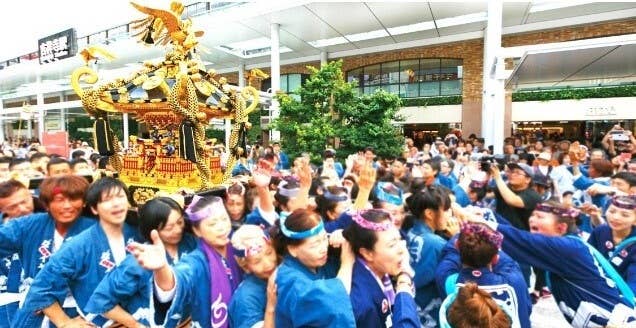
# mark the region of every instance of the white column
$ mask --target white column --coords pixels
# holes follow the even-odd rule
[[[65,126],[66,120],[66,109],[64,108],[60,108],[60,118],[59,122],[60,126],[60,131],[66,131],[66,124]],[[61,103],[65,102],[64,93],[60,93],[59,102]]]
[[[3,100],[4,99],[0,98],[0,145],[3,145],[5,140],[5,130],[4,113]]]
[[[271,87],[272,95],[275,95],[278,90],[280,90],[280,52],[279,37],[280,25],[274,22],[271,26],[271,75],[270,73],[271,81]],[[279,115],[279,102],[273,97],[271,102],[270,111],[270,121],[275,120]],[[280,131],[270,130],[270,142],[274,140],[280,140]]]
[[[38,116],[38,138],[40,142],[42,142],[43,134],[45,129],[44,118],[44,111],[43,107],[44,103],[44,96],[42,92],[42,79],[41,74],[39,71],[37,75],[36,92],[36,104],[37,104],[36,108]],[[29,136],[32,137],[32,131],[30,131]]]
[[[328,52],[324,50],[320,52],[320,62],[321,66],[324,66],[328,64]]]
[[[122,114],[123,126],[123,136],[122,145],[124,149],[128,149],[129,131],[129,115],[128,113],[124,113]]]
[[[502,4],[501,0],[492,0],[488,2],[488,24],[484,36],[483,86],[482,103],[482,135],[485,140],[485,146],[493,145],[495,154],[501,154],[503,145],[504,135],[505,89],[505,80],[500,78],[497,73],[497,66],[503,66],[502,58],[497,58],[501,52],[502,18]]]

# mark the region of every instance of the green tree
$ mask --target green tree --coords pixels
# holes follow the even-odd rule
[[[280,131],[283,149],[292,156],[297,156],[304,152],[312,153],[312,161],[318,162],[322,153],[327,147],[333,147],[336,139],[340,139],[339,157],[343,158],[367,146],[373,146],[379,156],[400,155],[403,138],[391,122],[397,119],[396,114],[401,103],[398,96],[381,90],[371,95],[359,96],[354,92],[356,84],[345,82],[342,71],[342,61],[334,61],[319,68],[309,67],[311,75],[307,80],[295,93],[301,96],[299,101],[286,94],[276,95],[280,105],[280,117],[272,123],[272,127]]]

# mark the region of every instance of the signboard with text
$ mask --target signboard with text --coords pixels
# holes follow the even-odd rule
[[[40,64],[44,64],[53,62],[74,56],[77,52],[77,42],[75,29],[69,29],[50,36],[48,36],[42,39],[38,40],[38,46],[39,60]]]
[[[52,154],[57,154],[65,157],[69,154],[68,135],[67,131],[61,131],[53,132],[45,131],[42,135],[42,144],[47,148],[47,153]]]

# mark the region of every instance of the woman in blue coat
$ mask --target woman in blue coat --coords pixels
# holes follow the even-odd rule
[[[314,212],[302,209],[297,209],[277,225],[278,231],[273,234],[277,252],[285,255],[282,263],[278,268],[276,277],[277,295],[276,317],[275,322],[277,327],[354,327],[355,323],[349,295],[354,257],[347,243],[343,243],[341,254],[341,263],[338,272],[331,266],[326,266],[328,259],[327,252],[329,241],[320,216]]]
[[[623,298],[616,284],[599,264],[598,260],[593,254],[594,249],[577,236],[576,219],[578,212],[551,200],[538,205],[529,220],[530,233],[505,224],[487,223],[505,236],[501,248],[514,259],[547,271],[553,295],[566,320],[574,327],[594,327],[612,325],[623,327],[633,325],[636,319],[632,305],[634,301]]]
[[[350,298],[356,322],[357,327],[420,327],[415,301],[413,297],[413,286],[411,278],[407,251],[398,229],[394,224],[391,215],[386,211],[379,209],[374,209],[352,214],[353,223],[343,231],[343,235],[349,242],[356,258],[353,268],[352,284]],[[398,284],[394,290],[391,279],[392,275],[398,279]]]
[[[420,309],[420,320],[425,327],[433,327],[437,326],[439,307],[441,303],[441,299],[435,283],[435,270],[441,258],[441,253],[447,241],[434,232],[446,229],[451,215],[450,210],[451,203],[448,193],[445,188],[438,186],[431,186],[425,188],[410,197],[407,201],[412,213],[416,218],[414,225],[407,234],[408,242],[407,244],[411,260],[411,265],[415,271],[414,282],[416,291],[415,300]]]
[[[459,286],[472,282],[477,284],[479,288],[491,294],[499,304],[503,304],[512,322],[512,327],[531,328],[530,315],[532,307],[528,292],[528,288],[518,264],[500,249],[503,237],[500,233],[490,229],[487,225],[478,223],[464,223],[461,228],[460,234],[449,241],[442,252],[442,258],[435,273],[438,288],[444,297],[448,297],[447,292],[451,293]],[[443,308],[440,312],[440,317],[447,314]]]
[[[618,196],[613,198],[605,214],[607,223],[599,226],[594,229],[589,237],[588,242],[609,260],[621,276],[636,294],[636,196]]]
[[[152,272],[141,267],[133,256],[129,255],[122,263],[104,277],[93,293],[86,307],[86,311],[93,314],[98,314],[129,327],[139,324],[149,327],[160,325],[164,322],[165,311],[161,311],[161,304],[155,304],[152,297]],[[172,199],[167,197],[159,197],[146,202],[139,210],[139,229],[142,237],[145,241],[149,241],[151,231],[156,229],[166,249],[166,255],[170,265],[177,263],[183,256],[196,248],[197,244],[196,238],[185,232],[184,212],[180,205]]]
[[[228,307],[234,292],[242,280],[242,273],[234,257],[234,253],[230,243],[231,223],[222,199],[215,196],[200,197],[196,195],[186,211],[189,220],[192,224],[195,235],[201,239],[198,248],[181,259],[178,264],[171,268],[166,257],[165,247],[156,229],[151,232],[152,245],[146,244],[134,244],[134,253],[140,265],[149,270],[153,270],[154,288],[155,295],[160,303],[171,303],[166,315],[164,327],[175,327],[191,314],[192,325],[198,327],[229,327]]]
[[[244,280],[238,287],[233,296],[229,308],[229,314],[231,322],[231,327],[236,328],[262,327],[267,328],[274,327],[275,297],[271,297],[268,293],[268,280],[271,280],[279,261],[275,250],[270,239],[260,227],[255,225],[245,224],[235,231],[232,237],[232,245],[238,263],[245,272]]]
[[[42,321],[45,317],[58,327],[92,321],[99,326],[107,322],[106,318],[85,316],[87,303],[94,290],[105,275],[123,261],[126,256],[128,245],[139,239],[138,231],[124,222],[130,205],[126,184],[118,180],[107,176],[94,182],[89,188],[86,194],[86,203],[94,214],[99,217],[99,223],[94,225],[68,242],[44,267],[34,280],[22,307],[17,313],[15,326],[20,327],[40,327]],[[70,300],[66,297],[69,292],[75,302],[79,316],[71,318],[62,309],[62,305]]]

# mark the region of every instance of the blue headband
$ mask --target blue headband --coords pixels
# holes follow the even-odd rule
[[[299,232],[295,232],[288,229],[285,225],[286,217],[284,221],[281,217],[280,225],[282,233],[287,237],[293,239],[300,240],[309,238],[319,234],[320,232],[324,231],[324,225],[322,219],[315,227],[308,230],[303,231]]]
[[[402,200],[403,193],[402,189],[389,182],[378,182],[375,189],[376,195],[380,201],[386,202],[394,205],[399,206],[403,204],[403,198]],[[385,191],[385,187],[388,190],[394,190],[398,192],[398,196]]]

